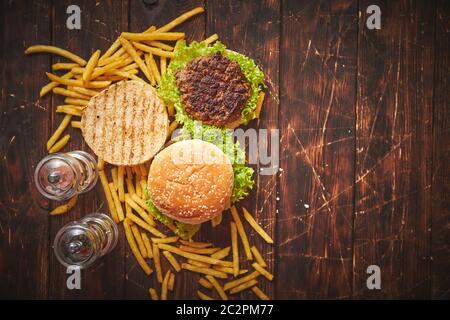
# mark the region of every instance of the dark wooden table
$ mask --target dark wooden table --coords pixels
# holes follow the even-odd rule
[[[328,1],[218,1],[214,0],[162,1],[147,6],[140,0],[118,1],[66,0],[1,1],[1,60],[2,80],[0,127],[0,298],[74,299],[148,299],[148,287],[154,286],[154,277],[146,277],[135,261],[122,235],[117,248],[100,263],[82,273],[82,290],[66,290],[66,270],[56,261],[51,245],[57,229],[89,212],[107,210],[100,185],[80,198],[76,207],[64,216],[50,217],[47,212],[56,205],[40,197],[34,187],[32,177],[36,163],[46,155],[45,142],[61,119],[53,112],[61,99],[49,96],[39,100],[38,92],[47,81],[45,74],[58,59],[44,54],[25,56],[23,50],[33,44],[55,44],[87,58],[97,48],[105,50],[123,30],[140,31],[153,24],[161,25],[193,7],[204,5],[206,12],[181,26],[190,40],[201,39],[214,33],[230,48],[254,58],[267,74],[268,89],[261,119],[252,123],[250,127],[280,129],[280,166],[284,170],[273,176],[256,175],[256,186],[248,199],[243,202],[276,240],[276,246],[265,245],[249,228],[250,240],[261,249],[275,277],[274,282],[263,282],[262,288],[275,299],[346,298],[450,298],[450,97],[450,3],[444,0],[410,1],[350,0]],[[198,277],[184,272],[177,280],[174,298],[195,298]],[[220,244],[229,242],[228,224],[224,223],[216,232],[208,226],[202,230],[199,239],[208,239]],[[66,8],[71,4],[78,4],[82,11],[82,30],[68,30]],[[381,31],[366,28],[367,7],[376,3],[382,10]],[[367,290],[368,265],[378,265],[381,269],[381,290]],[[66,150],[87,149],[79,133],[71,129],[72,139]],[[252,298],[250,292],[239,298]]]

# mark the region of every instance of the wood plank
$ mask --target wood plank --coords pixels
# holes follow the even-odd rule
[[[354,159],[356,79],[357,1],[346,0],[342,1],[284,1],[282,5],[280,101],[281,156],[280,198],[277,228],[278,281],[276,290],[278,299],[342,298],[352,297],[352,228],[354,172]]]
[[[48,55],[25,56],[24,51],[28,46],[38,43],[48,43],[51,35],[50,24],[51,1],[43,1],[25,6],[20,2],[7,2],[3,1],[1,5],[2,19],[1,54],[2,84],[0,126],[0,205],[0,297],[11,299],[47,299],[48,263],[50,248],[48,240],[48,201],[41,197],[34,187],[33,178],[35,165],[46,153],[45,145],[49,132],[48,119],[49,99],[38,100],[39,89],[47,83],[44,72],[50,65],[50,59]]]
[[[53,44],[65,48],[79,55],[87,60],[96,49],[101,49],[103,53],[122,31],[126,30],[128,22],[128,1],[105,1],[97,2],[86,0],[76,2],[81,10],[81,30],[69,30],[66,26],[66,8],[74,2],[67,0],[54,2]],[[124,294],[124,235],[120,227],[121,235],[118,244],[114,251],[105,257],[97,264],[86,270],[82,270],[82,290],[68,290],[65,285],[67,277],[64,267],[58,262],[53,254],[51,255],[50,284],[50,298],[59,299],[121,299]],[[108,212],[100,181],[94,190],[80,196],[76,207],[66,215],[52,218],[50,238],[52,242],[57,231],[67,222],[79,219],[87,214],[95,212]],[[64,150],[73,150],[82,149],[91,152],[83,140],[80,130],[70,128],[71,140],[69,144]],[[64,100],[59,96],[54,98],[53,110]],[[57,126],[61,120],[61,115],[53,118],[53,127]],[[54,58],[54,62],[63,60]]]
[[[448,299],[450,296],[450,277],[448,271],[450,268],[450,231],[449,226],[450,214],[450,99],[448,92],[450,84],[450,3],[446,1],[437,0],[436,23],[435,62],[434,95],[433,138],[433,149],[432,184],[431,188],[432,206],[431,212],[432,218],[432,251],[431,255],[432,259],[432,298],[439,299]]]
[[[140,32],[152,25],[161,26],[169,22],[184,13],[198,6],[204,6],[204,1],[200,0],[193,0],[178,2],[166,0],[159,0],[153,4],[145,5],[143,1],[130,1],[130,17],[129,30],[132,32]],[[154,287],[160,295],[161,285],[157,282],[155,272],[148,278],[137,264],[135,259],[127,245],[126,276],[126,299],[149,299],[148,288]],[[169,293],[169,299],[197,299],[196,291],[198,276],[185,271],[176,274],[176,282],[174,291]],[[186,37],[188,41],[204,39],[205,23],[205,16],[202,14],[191,19],[175,29],[186,33]],[[161,253],[161,258],[164,274],[171,267]],[[153,261],[151,263],[153,269]]]
[[[265,0],[256,2],[252,1],[235,2],[223,1],[208,1],[207,6],[207,13],[206,36],[217,33],[220,39],[229,49],[240,52],[254,59],[265,73],[267,85],[265,102],[260,120],[253,120],[249,125],[244,127],[252,130],[265,129],[270,130],[278,128],[278,120],[279,100],[278,96],[279,58],[280,1]],[[278,163],[262,165],[258,164],[251,165],[255,170],[255,185],[249,197],[235,205],[239,209],[245,206],[270,235],[274,238],[276,213],[277,181],[277,174],[269,175],[260,175],[260,169],[264,166],[268,172],[267,167]],[[239,211],[251,244],[256,246],[268,264],[268,270],[273,273],[275,261],[274,246],[266,244],[249,226],[243,218],[241,209]],[[224,226],[207,234],[206,239],[227,239],[222,246],[230,245],[230,230],[228,220],[223,221]],[[274,297],[273,283],[265,280],[260,280],[259,287],[271,297]],[[242,266],[252,270],[251,263],[247,262],[242,245],[240,244],[240,258]],[[236,299],[256,299],[252,292],[247,291],[235,296]],[[267,143],[270,153],[270,136],[259,141],[259,148]],[[283,281],[283,276],[275,278],[274,282]],[[279,157],[278,153],[272,157]]]
[[[381,30],[368,30],[365,25],[367,17],[366,8],[373,2],[362,0],[360,4],[358,74],[356,186],[354,257],[354,297],[359,298],[428,298],[430,291],[430,232],[431,134],[434,51],[433,37],[435,8],[433,2],[411,1],[378,1],[382,14]],[[368,290],[366,284],[367,275],[366,270],[369,265],[378,265],[381,269],[381,290]]]

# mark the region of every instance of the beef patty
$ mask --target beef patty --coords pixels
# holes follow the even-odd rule
[[[241,112],[251,94],[251,88],[249,83],[242,72],[238,63],[227,58],[218,53],[212,55],[196,58],[190,61],[184,69],[179,70],[176,74],[176,81],[178,88],[182,94],[182,100],[186,112],[191,118],[202,121],[203,123],[221,126],[234,122],[241,116]]]

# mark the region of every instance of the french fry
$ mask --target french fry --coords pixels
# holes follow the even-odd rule
[[[115,204],[114,203],[109,186],[109,183],[106,176],[105,172],[102,170],[99,171],[99,176],[105,195],[105,197],[107,201],[109,210],[113,219],[115,223],[119,223],[119,220]]]
[[[136,68],[136,71],[139,67],[134,61],[133,63],[126,66],[120,69],[122,71],[128,71],[135,70]]]
[[[195,261],[197,260],[187,259],[187,263],[192,265],[195,266],[205,268],[210,268],[211,266],[212,265],[203,262]]]
[[[161,81],[161,76],[159,71],[155,60],[153,57],[152,53],[146,53],[145,56],[147,64],[148,65],[149,65],[151,72],[155,79],[158,85]]]
[[[132,233],[131,228],[129,224],[128,219],[124,219],[123,223],[126,237],[131,249],[131,250],[135,257],[138,263],[147,275],[150,275],[153,271],[150,267],[145,261],[140,252],[138,248],[135,240]]]
[[[49,79],[54,82],[65,85],[70,86],[78,87],[97,88],[103,88],[109,86],[111,83],[111,81],[92,81],[87,84],[83,84],[83,83],[82,79],[66,79],[53,74],[47,72],[46,74]]]
[[[110,171],[114,186],[114,188],[117,192],[118,188],[118,168],[116,167],[112,167]]]
[[[220,250],[220,248],[199,248],[191,247],[183,245],[180,245],[180,249],[186,252],[189,252],[199,254],[203,254],[210,255]]]
[[[236,277],[239,273],[239,254],[238,249],[237,234],[237,230],[236,226],[234,222],[231,222],[231,240],[232,244],[233,260],[233,264],[234,276]]]
[[[171,272],[168,284],[168,290],[173,291],[175,282],[175,275],[176,274],[172,273]]]
[[[194,266],[187,263],[182,263],[181,267],[184,269],[194,272],[203,274],[207,275],[211,275],[215,277],[225,279],[228,277],[227,274],[213,269],[200,267]]]
[[[241,208],[243,209],[244,217],[247,221],[252,227],[267,243],[272,244],[273,244],[273,240],[263,229],[254,219],[252,215],[249,213],[245,207]]]
[[[273,275],[265,269],[258,264],[256,262],[252,264],[253,268],[270,281],[272,281],[273,277]]]
[[[67,212],[71,210],[75,205],[77,201],[78,196],[76,195],[75,195],[65,204],[59,206],[53,209],[49,214],[52,215],[59,215]]]
[[[149,211],[148,207],[145,201],[140,197],[136,194],[132,194],[131,197],[131,199],[135,202],[142,208],[146,211]],[[153,216],[151,215],[149,215],[149,219],[153,221]]]
[[[199,284],[208,289],[214,288],[213,287],[213,286],[207,279],[202,277],[198,282]]]
[[[136,177],[135,182],[135,189],[136,193],[132,195],[136,195],[140,200],[142,196],[142,192],[140,183],[140,179],[137,178],[139,177]]]
[[[251,287],[252,292],[254,292],[257,297],[262,300],[270,300],[270,298],[260,289],[255,285],[256,286]]]
[[[81,121],[71,121],[71,126],[74,128],[81,128]]]
[[[160,56],[160,68],[161,76],[164,76],[166,74],[167,64],[167,60],[165,56]]]
[[[189,241],[181,239],[180,240],[180,244],[181,242],[184,246],[185,245],[196,248],[204,248],[211,247],[212,245],[211,243],[199,242],[193,241]]]
[[[121,77],[138,81],[145,82],[145,81],[134,74],[130,71],[134,71],[132,70],[128,71],[114,70],[113,73],[115,75],[121,76]]]
[[[96,95],[100,92],[94,90],[81,87],[71,87],[71,90],[79,93],[85,96],[91,97]]]
[[[39,96],[42,97],[49,92],[53,90],[52,89],[60,85],[60,83],[52,81],[43,87],[41,88]],[[61,76],[62,79],[68,79],[72,78],[74,74],[71,71]]]
[[[68,104],[79,106],[87,106],[89,100],[74,98],[72,98],[68,97],[64,99],[64,101],[67,105]]]
[[[212,227],[216,227],[216,226],[220,225],[220,224],[222,220],[222,214],[220,214],[216,216],[211,220]]]
[[[82,66],[86,65],[86,61],[80,57],[68,51],[58,47],[45,45],[35,45],[26,49],[25,52],[26,54],[37,53],[43,53],[41,52],[56,54],[73,61]]]
[[[224,286],[224,290],[226,291],[238,286],[253,279],[256,279],[261,274],[257,271],[255,271],[251,273],[238,279],[236,279],[226,283]]]
[[[180,249],[170,245],[166,244],[159,244],[159,248],[169,251],[172,253],[179,255],[188,259],[192,259],[198,261],[216,265],[230,266],[230,262],[217,259],[200,255],[187,252],[183,251]]]
[[[80,66],[76,63],[54,63],[52,66],[52,70],[56,70],[54,71],[61,70],[69,70],[75,67],[76,67]]]
[[[213,265],[213,269],[229,274],[234,275],[234,271],[232,267],[214,266]],[[247,273],[249,271],[246,269],[243,269],[239,270],[239,275]]]
[[[146,180],[142,180],[140,181],[142,192],[142,197],[144,200],[147,199],[147,196],[145,192],[146,188]]]
[[[160,260],[160,256],[159,249],[158,245],[154,244],[153,245],[153,256],[157,279],[159,283],[162,283],[163,279],[162,276],[162,272]]]
[[[63,120],[55,131],[54,133],[47,142],[47,150],[50,150],[51,148],[61,136],[64,131],[67,127],[71,120],[72,116],[73,115],[66,115]]]
[[[98,164],[97,162],[98,170],[104,170],[105,162],[102,158],[98,158]]]
[[[129,204],[131,208],[135,210],[142,218],[145,222],[151,226],[154,226],[155,224],[155,223],[149,215],[135,202],[128,196],[129,197],[125,197],[125,201]]]
[[[242,291],[252,287],[258,284],[258,281],[255,279],[254,279],[237,286],[230,290],[230,294],[234,294]]]
[[[49,154],[55,153],[59,151],[67,144],[70,139],[70,134],[67,134],[64,136],[52,146],[48,152],[49,152]]]
[[[78,116],[81,117],[83,111],[79,110],[78,106],[68,105],[59,105],[61,106],[57,106],[56,111],[58,113],[63,113],[74,116]]]
[[[140,33],[122,32],[121,37],[121,39],[125,39],[131,41],[137,41],[158,40],[173,41],[180,40],[185,38],[185,33],[181,32],[158,32],[144,33]]]
[[[56,87],[53,89],[53,93],[60,95],[62,95],[68,97],[83,99],[88,100],[91,98],[89,97],[84,95],[70,90],[58,87]]]
[[[235,206],[232,206],[230,210],[234,221],[236,225],[244,250],[247,260],[253,260],[253,259],[248,239],[246,233],[239,215]]]
[[[213,298],[209,296],[198,290],[197,293],[197,294],[201,301],[202,300],[214,300]]]
[[[223,301],[224,300],[228,300],[228,298],[225,292],[222,287],[214,277],[210,275],[207,275],[206,277],[213,286]]]
[[[268,266],[267,265],[262,256],[258,250],[255,246],[252,246],[251,248],[253,255],[254,256],[256,261],[260,266],[264,268]]]
[[[212,258],[221,259],[222,259],[228,256],[231,250],[231,246],[224,248],[211,255]]]
[[[132,42],[135,47],[145,52],[146,52],[162,57],[168,58],[172,58],[173,59],[175,55],[174,52],[162,50],[163,49],[153,47],[137,42]]]
[[[123,202],[125,201],[124,182],[124,168],[123,166],[119,166],[118,169],[118,193],[119,199],[122,203]]]
[[[160,243],[172,243],[178,241],[178,236],[171,236],[173,237],[159,238],[152,238],[152,242],[159,244]]]
[[[84,83],[88,83],[91,79],[92,74],[96,65],[97,65],[101,53],[100,50],[96,50],[88,61],[84,70],[82,77]]]
[[[138,225],[142,228],[146,230],[156,236],[165,237],[165,235],[163,234],[158,230],[152,226],[151,226],[143,220],[131,213],[132,214],[127,214],[127,218],[128,218],[132,221]]]
[[[265,93],[261,91],[258,97],[258,98],[255,110],[255,114],[257,119],[259,119],[262,107],[264,101]]]
[[[161,27],[154,32],[166,32],[172,29],[181,24],[190,18],[194,16],[203,12],[204,12],[204,8],[202,7],[197,7],[181,15],[167,24],[162,27]]]
[[[181,270],[181,266],[180,265],[174,256],[168,251],[163,251],[163,254],[175,270],[177,272],[179,272]]]
[[[149,293],[150,295],[152,300],[159,300],[157,292],[154,288],[149,288]]]
[[[120,38],[119,36],[119,40],[125,50],[133,59],[138,65],[149,81],[150,79],[150,73],[145,64],[137,53],[136,51],[128,40],[121,36]]]
[[[128,205],[129,204],[125,202],[126,216],[129,216],[133,214],[132,211],[131,207]]]
[[[118,50],[120,46],[120,42],[119,39],[116,39],[113,43],[107,50],[99,59],[99,63],[103,61],[107,58],[109,57]]]
[[[109,187],[114,204],[116,209],[117,215],[119,221],[123,221],[124,220],[124,216],[123,209],[118,197],[117,192],[115,188],[114,182],[110,182],[112,183],[109,183]]]
[[[171,116],[171,117],[175,115],[175,111],[174,104],[172,103],[168,103],[167,106],[169,116]]]
[[[155,40],[151,40],[149,41],[145,41],[143,42],[153,47],[156,47],[162,49],[166,51],[173,51],[174,49],[174,47],[165,43],[164,43],[160,41]]]
[[[142,240],[146,249],[147,255],[147,256],[149,259],[153,259],[153,255],[152,246],[148,237],[146,233],[141,233]]]
[[[132,225],[131,228],[133,234],[138,246],[140,252],[143,258],[147,258],[148,257],[147,252],[145,246],[141,237],[141,232],[140,234],[139,230],[136,225]]]
[[[178,126],[178,124],[175,120],[169,125],[167,137],[170,137],[171,135],[175,130]]]
[[[212,35],[206,39],[201,42],[203,42],[209,45],[210,44],[218,40],[218,35],[216,34],[214,34]]]

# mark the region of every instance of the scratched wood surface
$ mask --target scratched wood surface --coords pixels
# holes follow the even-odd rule
[[[250,129],[279,129],[279,163],[280,171],[274,175],[260,175],[269,165],[255,164],[255,187],[242,205],[248,208],[277,242],[274,246],[267,245],[246,225],[250,241],[261,250],[275,279],[271,282],[263,280],[260,287],[275,299],[339,299],[450,298],[450,243],[449,212],[450,112],[449,88],[450,82],[450,5],[446,0],[380,1],[357,0],[313,1],[265,0],[259,1],[188,0],[56,1],[1,1],[1,58],[2,81],[0,129],[0,298],[79,299],[148,299],[147,288],[157,286],[155,277],[145,277],[121,235],[118,247],[98,264],[83,272],[82,290],[65,290],[66,272],[54,257],[51,245],[57,230],[69,221],[78,219],[88,212],[107,210],[100,184],[90,193],[82,196],[73,210],[62,217],[49,217],[46,213],[57,205],[41,197],[34,188],[32,177],[36,163],[46,155],[45,142],[62,119],[53,112],[61,100],[55,97],[38,98],[39,89],[46,83],[45,73],[58,58],[45,55],[24,56],[24,48],[37,43],[58,45],[87,58],[97,48],[105,50],[121,31],[139,32],[151,25],[161,25],[193,7],[204,5],[206,12],[177,28],[186,32],[188,40],[199,40],[214,33],[230,48],[252,57],[265,71],[267,84],[265,105],[260,119],[249,124]],[[184,272],[177,275],[173,299],[196,299],[198,275]],[[230,244],[227,214],[217,230],[206,224],[196,238],[224,246]],[[66,29],[66,7],[71,4],[78,4],[82,11],[82,30]],[[366,29],[366,7],[378,4],[382,10],[381,30]],[[368,265],[381,266],[382,290],[368,290],[366,286]],[[89,150],[78,132],[71,132],[72,139],[66,150],[79,149]],[[252,293],[244,292],[235,299],[252,299]],[[262,139],[261,143],[270,146],[269,139]],[[170,267],[162,257],[164,270]]]

